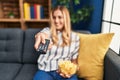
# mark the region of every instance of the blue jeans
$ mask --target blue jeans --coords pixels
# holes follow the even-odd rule
[[[59,75],[60,74],[55,71],[46,72],[41,70],[40,70],[38,71],[37,72],[34,77],[33,80],[78,80],[76,75],[74,75],[69,78],[63,78],[63,77]]]

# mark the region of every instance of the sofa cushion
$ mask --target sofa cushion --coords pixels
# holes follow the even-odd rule
[[[39,29],[27,29],[25,32],[24,46],[23,50],[24,48],[23,57],[23,63],[37,63],[38,56],[41,54],[36,53],[36,50],[34,48],[35,38],[35,34],[39,32],[41,30]]]
[[[103,65],[104,57],[109,47],[110,41],[112,40],[112,36],[115,34],[111,33],[107,33],[105,34],[79,34],[80,38],[80,46],[78,60],[78,65],[79,67],[78,74],[80,77],[85,79],[86,80],[102,80],[103,78]]]
[[[0,80],[14,80],[15,76],[19,73],[19,71],[22,66],[21,64],[13,63],[0,63]]]
[[[7,28],[0,28],[0,62],[21,62],[21,55],[22,57],[21,53],[22,54],[23,40],[23,31],[21,29],[17,29],[11,28],[13,29]]]
[[[36,73],[38,68],[37,69],[37,65],[31,64],[24,64],[22,67],[22,68],[19,73],[14,80],[33,80],[33,78],[35,74]]]

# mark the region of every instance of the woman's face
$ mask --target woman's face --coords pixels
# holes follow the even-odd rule
[[[53,20],[56,27],[56,31],[57,30],[61,31],[63,29],[64,25],[64,18],[62,12],[59,10],[55,10],[53,13]]]

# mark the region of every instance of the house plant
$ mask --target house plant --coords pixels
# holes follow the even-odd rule
[[[9,19],[10,18],[14,18],[14,14],[13,11],[10,11],[8,14]]]
[[[76,6],[80,6],[80,1],[82,0],[54,0],[56,1],[52,7],[55,7],[57,5],[62,5],[66,6],[69,10],[70,11],[71,19],[72,24],[79,23],[81,21],[85,21],[89,18],[91,13],[93,9],[93,8],[94,7],[90,6],[87,5],[80,8],[74,9]]]

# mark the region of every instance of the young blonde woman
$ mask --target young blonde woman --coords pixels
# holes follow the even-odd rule
[[[79,43],[79,38],[76,33],[72,32],[71,29],[70,15],[68,9],[66,7],[62,6],[58,6],[52,10],[50,16],[50,20],[51,20],[50,24],[50,28],[48,27],[45,28],[41,31],[35,35],[35,44],[34,46],[36,50],[38,49],[40,42],[45,43],[45,39],[47,38],[50,39],[50,43],[49,48],[46,53],[47,54],[40,54],[39,58],[38,59],[38,70],[34,77],[34,80],[78,80],[76,74],[70,75],[66,75],[59,70],[58,66],[58,62],[61,60],[67,60],[71,61],[75,64],[76,64],[76,60],[78,55]]]

